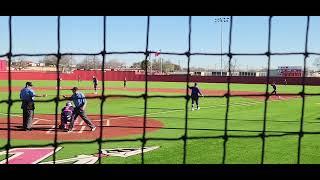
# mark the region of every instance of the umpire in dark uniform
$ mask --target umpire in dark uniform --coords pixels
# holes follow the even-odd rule
[[[20,93],[20,98],[22,101],[21,109],[23,109],[23,127],[25,131],[31,131],[33,118],[34,114],[35,105],[34,104],[34,98],[37,97],[46,97],[46,94],[42,95],[43,96],[36,95],[32,88],[32,82],[26,82],[25,88],[22,89]]]

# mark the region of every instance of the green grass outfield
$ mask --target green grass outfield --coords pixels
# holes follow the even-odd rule
[[[147,100],[148,105],[147,114],[152,114],[147,117],[160,120],[166,128],[146,134],[146,138],[179,138],[185,134],[185,106],[186,100],[182,98],[151,98]],[[226,106],[226,98],[206,98],[200,99],[201,110],[197,111],[190,111],[191,103],[189,104],[188,121],[188,137],[206,137],[224,135]],[[263,127],[264,101],[238,97],[231,97],[230,102],[228,128],[228,135],[258,135]],[[288,132],[299,131],[302,106],[302,98],[295,98],[290,100],[274,101],[269,100],[266,125],[267,135],[281,135],[283,131]],[[204,138],[187,140],[186,153],[186,164],[222,164],[223,148],[223,138]],[[260,164],[261,154],[262,141],[261,137],[252,137],[248,138],[230,137],[226,145],[226,164]],[[267,137],[265,149],[265,164],[291,164],[297,162],[298,142],[298,135],[285,135],[274,137]],[[146,164],[183,164],[184,140],[148,140],[145,146],[160,146],[160,148],[144,154],[144,160]],[[107,100],[104,105],[104,114],[139,115],[143,116],[144,100],[132,98],[119,98]],[[307,132],[320,132],[320,96],[306,96],[303,130]],[[301,163],[320,163],[320,135],[305,134],[302,139],[301,154]],[[62,144],[63,149],[57,153],[57,159],[71,158],[81,154],[96,154],[98,147],[98,143],[87,143],[83,144]],[[102,163],[109,164],[141,164],[141,154],[127,158],[115,157],[102,158]],[[265,92],[266,85],[231,84],[231,90]],[[107,142],[102,145],[102,149],[111,148],[129,147],[136,148],[141,147],[141,141],[131,142]],[[182,89],[186,87],[186,83],[148,82],[149,88],[178,88]],[[55,114],[55,102],[43,103],[38,102],[36,112],[40,114]],[[87,109],[87,114],[100,114],[100,101],[96,99],[89,99]],[[279,85],[278,93],[297,93],[302,90],[302,86],[289,85],[285,86]],[[207,83],[198,83],[201,89],[227,90],[227,84]],[[38,141],[16,140],[12,139],[11,146],[26,145],[38,145],[50,143],[49,141]],[[34,86],[56,87],[56,81],[33,81]],[[106,94],[140,95],[142,93],[117,90],[112,91],[108,90]],[[320,89],[318,86],[306,86],[306,93],[319,93]],[[55,90],[37,91],[37,94],[48,93],[47,100],[57,94]],[[144,82],[129,82],[127,87],[144,88]],[[11,113],[21,113],[20,103],[14,103],[11,109]],[[105,82],[106,87],[122,87],[123,82]],[[68,81],[63,81],[61,86],[78,86],[78,82]],[[12,86],[23,88],[25,81],[12,81]],[[7,113],[7,104],[0,103],[0,113]],[[80,83],[79,87],[92,87],[92,82],[88,81]],[[8,92],[0,92],[0,101],[8,98]],[[0,151],[4,150],[7,139],[1,139],[0,144]],[[141,134],[117,139],[129,139],[142,138]],[[153,92],[148,95],[178,95],[176,94]],[[12,92],[12,99],[19,99],[19,92]],[[8,87],[8,81],[0,81],[0,87]],[[71,91],[62,90],[61,94],[71,95]],[[60,102],[59,111],[63,106],[65,102]],[[50,161],[53,157],[49,157],[43,161]],[[1,161],[5,156],[0,156]]]

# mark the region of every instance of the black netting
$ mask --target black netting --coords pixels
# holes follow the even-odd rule
[[[144,164],[144,154],[143,149],[148,141],[183,141],[183,164],[186,164],[187,150],[187,140],[192,139],[223,139],[223,150],[222,163],[225,163],[227,155],[227,143],[229,138],[255,138],[262,137],[261,160],[261,164],[264,164],[265,150],[265,142],[267,137],[293,136],[298,136],[298,144],[297,163],[300,164],[301,146],[301,141],[304,134],[320,134],[320,132],[308,132],[303,130],[305,105],[305,95],[312,96],[320,95],[320,93],[305,93],[306,61],[309,55],[320,55],[320,53],[308,52],[308,41],[310,17],[307,17],[307,21],[305,39],[305,52],[271,52],[270,41],[271,43],[272,15],[268,20],[268,50],[264,53],[232,53],[232,44],[233,16],[230,17],[229,40],[229,48],[227,53],[203,53],[191,52],[192,17],[188,17],[188,48],[186,52],[162,52],[160,54],[186,56],[188,60],[186,80],[186,95],[167,96],[165,95],[148,95],[148,68],[145,68],[145,90],[143,94],[139,95],[105,95],[105,65],[106,56],[116,54],[144,54],[146,61],[151,53],[156,53],[149,50],[149,32],[151,19],[148,15],[147,19],[146,44],[145,51],[111,52],[106,51],[107,42],[106,33],[107,28],[106,25],[107,17],[103,15],[103,49],[97,53],[60,53],[60,16],[57,17],[57,54],[12,54],[12,18],[10,15],[9,20],[9,51],[0,57],[7,57],[10,66],[13,57],[18,57],[23,56],[32,57],[52,55],[57,57],[57,93],[54,98],[46,100],[37,100],[34,102],[55,102],[55,125],[58,126],[58,102],[65,100],[60,98],[60,75],[59,66],[61,57],[65,55],[91,55],[102,56],[102,92],[100,96],[96,97],[87,97],[87,99],[101,99],[100,110],[100,126],[103,127],[103,110],[105,101],[113,97],[119,97],[144,99],[143,128],[143,133],[142,138],[130,139],[103,139],[103,128],[100,128],[99,138],[95,140],[85,141],[80,142],[76,141],[57,142],[57,130],[55,127],[55,135],[52,143],[37,145],[32,145],[32,147],[39,147],[52,146],[56,149],[59,145],[68,144],[98,143],[99,149],[99,154],[102,149],[102,143],[111,142],[133,142],[140,141],[142,153],[141,156],[141,163]],[[229,56],[229,72],[230,76],[226,76],[227,90],[224,95],[220,95],[205,96],[208,98],[226,98],[226,108],[224,129],[215,129],[211,128],[206,129],[188,128],[188,106],[190,97],[188,92],[188,88],[190,80],[190,61],[192,56]],[[302,105],[300,123],[300,129],[298,132],[284,131],[266,131],[267,108],[268,100],[270,95],[268,86],[270,81],[270,63],[272,55],[304,55],[304,66],[302,82],[302,91],[299,93],[281,93],[280,96],[287,96],[298,95],[302,97]],[[184,135],[178,138],[146,138],[146,124],[148,101],[149,98],[186,98],[185,111],[185,118]],[[231,74],[231,59],[236,56],[266,56],[268,61],[268,68],[266,82],[266,89],[265,93],[257,94],[252,94],[230,95]],[[232,130],[228,129],[228,119],[229,113],[230,97],[236,97],[243,96],[247,97],[254,96],[261,96],[265,97],[264,104],[264,111],[263,122],[261,131],[242,130]],[[26,147],[18,145],[14,146],[11,145],[11,110],[12,104],[21,102],[21,100],[12,100],[11,69],[9,67],[8,76],[8,91],[9,89],[8,99],[0,101],[0,104],[4,103],[8,103],[7,120],[7,132],[8,136],[6,145],[0,149],[6,149],[6,158],[8,164],[9,153],[9,149],[13,148]],[[225,135],[211,136],[196,136],[188,137],[188,130],[201,130],[222,131]],[[228,132],[256,132],[256,135],[228,135]],[[56,153],[54,150],[53,157],[53,161],[56,162]],[[162,129],[182,129],[180,128],[171,128],[165,127]],[[101,156],[99,155],[99,165],[101,163]]]

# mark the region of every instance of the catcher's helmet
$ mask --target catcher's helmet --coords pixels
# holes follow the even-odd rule
[[[69,100],[66,104],[66,106],[72,106],[72,104]]]

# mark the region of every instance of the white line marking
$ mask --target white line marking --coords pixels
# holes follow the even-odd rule
[[[83,126],[84,121],[82,120],[79,125],[81,126],[81,128],[79,132],[77,133],[82,133],[83,131],[86,127],[87,126]]]
[[[230,103],[230,106],[249,106],[264,103],[264,101],[262,102],[253,102],[247,101],[249,102],[241,103],[243,102]],[[143,115],[141,114],[135,114],[137,115],[133,115],[117,117],[102,119],[103,121],[107,120],[107,127],[108,125],[108,121],[109,121],[109,125],[110,127],[110,122],[109,120],[123,119],[127,118],[128,117],[140,117]],[[174,112],[185,111],[185,109],[179,109],[177,110],[162,111],[158,112],[150,113],[146,114],[147,116],[161,114],[169,113]],[[205,109],[217,107],[226,107],[226,103],[222,103],[224,104],[215,105],[211,106],[201,107],[201,109]],[[36,119],[46,121],[52,121],[54,120],[50,120],[38,118],[33,118]],[[100,122],[101,120],[101,119],[98,119],[94,120],[91,121],[95,122]],[[14,116],[21,117],[23,116],[15,115],[11,115]],[[8,115],[7,114],[3,113],[0,113],[0,114],[4,115]],[[71,129],[74,130],[74,129],[75,128]],[[75,123],[76,125],[76,122]]]
[[[255,105],[260,103],[264,103],[262,102],[248,102],[246,103],[234,103],[229,105],[232,106],[248,106]],[[153,115],[162,114],[174,112],[185,111],[185,109],[180,109],[178,110],[163,111],[151,113],[146,114],[148,115],[146,116]],[[108,120],[123,119],[129,117],[129,118],[132,117],[141,117],[142,115],[143,114],[139,114],[135,115],[125,116],[118,117],[108,118],[102,120]],[[219,104],[221,105],[216,105],[204,107],[201,107],[201,109],[206,109],[216,107],[226,107],[226,104]],[[101,121],[101,119],[96,119],[98,120],[91,120],[94,121]]]
[[[79,123],[78,119],[80,118],[77,118],[74,123],[74,125],[76,125],[80,124]],[[70,131],[74,131],[75,130],[75,126],[73,126],[72,130]]]
[[[41,120],[37,120],[33,122],[32,125],[38,124],[37,123]]]
[[[32,119],[37,120],[48,121],[52,122],[50,121],[54,121],[56,120],[51,120],[39,118],[37,118],[36,117]],[[20,115],[15,115],[13,114],[10,116],[17,117],[24,117]],[[6,113],[0,113],[0,115],[9,115]]]
[[[51,127],[47,132],[46,130],[46,134],[48,134],[53,133],[55,126],[54,124],[52,127],[51,125]]]
[[[106,126],[110,126],[110,120],[108,118],[107,121]]]

